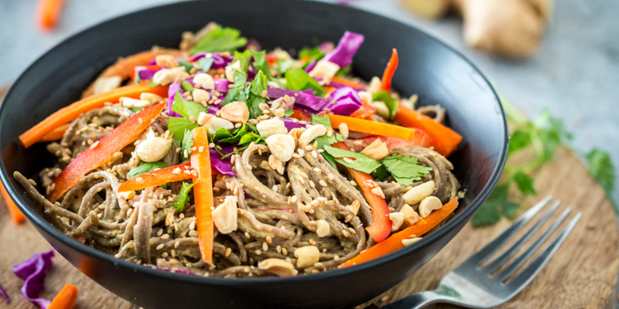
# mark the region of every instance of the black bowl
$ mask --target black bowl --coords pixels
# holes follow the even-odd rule
[[[498,97],[485,77],[464,57],[446,45],[417,29],[381,16],[349,7],[321,3],[285,0],[214,0],[194,2],[185,2],[152,8],[120,17],[88,29],[66,40],[45,54],[26,70],[12,86],[0,109],[0,142],[2,157],[1,178],[11,196],[25,215],[49,243],[70,262],[98,283],[126,300],[147,308],[186,308],[192,306],[218,308],[350,308],[381,294],[406,278],[427,262],[457,234],[492,190],[503,168],[507,153],[508,137],[507,125]],[[345,30],[365,34],[365,41],[354,59],[354,73],[366,79],[381,75],[393,47],[399,51],[400,63],[394,78],[394,87],[404,95],[419,94],[421,105],[441,104],[447,111],[449,125],[465,137],[457,152],[450,157],[455,167],[455,174],[466,190],[466,195],[452,220],[417,243],[389,255],[364,264],[317,274],[286,278],[258,278],[236,279],[206,278],[165,272],[123,261],[83,245],[59,232],[47,222],[40,206],[31,199],[10,175],[16,170],[34,178],[38,171],[52,163],[42,143],[25,150],[18,139],[19,135],[58,109],[78,99],[82,90],[107,66],[118,58],[148,49],[155,45],[170,47],[178,46],[182,31],[195,31],[211,21],[240,29],[245,37],[258,39],[264,48],[298,49],[325,40],[337,42]]]

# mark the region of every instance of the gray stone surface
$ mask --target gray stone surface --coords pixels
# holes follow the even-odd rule
[[[545,41],[539,53],[530,59],[522,61],[509,61],[495,58],[467,49],[461,37],[461,22],[453,17],[437,23],[420,19],[409,14],[400,7],[397,0],[351,0],[353,5],[417,26],[436,36],[466,55],[488,76],[494,81],[504,96],[510,100],[532,118],[545,108],[549,108],[552,114],[562,118],[574,135],[573,146],[582,151],[588,151],[595,146],[611,152],[614,163],[619,163],[619,124],[616,103],[619,98],[619,8],[619,2],[606,0],[568,0],[556,1],[552,23],[547,32]],[[43,33],[38,29],[35,19],[36,0],[0,0],[0,85],[10,83],[33,61],[51,47],[70,35],[109,18],[142,8],[170,2],[165,0],[69,0],[62,14],[61,24],[55,33]],[[619,201],[619,191],[616,187],[614,199]]]

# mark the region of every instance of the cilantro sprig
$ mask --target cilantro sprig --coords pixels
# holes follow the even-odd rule
[[[534,186],[535,182],[531,174],[553,158],[557,148],[561,146],[572,149],[569,145],[572,135],[566,129],[562,121],[552,116],[548,110],[544,110],[532,123],[510,103],[501,97],[502,104],[511,125],[517,129],[512,131],[508,151],[508,158],[516,153],[531,148],[535,151],[535,158],[523,164],[514,164],[508,161],[504,170],[504,181],[496,187],[487,200],[480,208],[473,217],[472,222],[474,226],[482,226],[495,224],[503,217],[514,218],[520,209],[520,204],[512,200],[508,194],[511,188],[525,196],[538,195]],[[598,149],[594,149],[586,154],[582,154],[589,166],[589,174],[601,184],[608,194],[614,186],[615,176],[614,166],[607,152]]]
[[[201,52],[224,52],[226,51],[231,52],[246,45],[248,40],[244,37],[240,36],[240,31],[233,28],[224,28],[220,26],[217,26],[202,38],[198,42],[190,51],[192,55]]]
[[[387,170],[401,186],[410,186],[415,181],[421,180],[421,178],[432,170],[432,168],[418,164],[418,158],[411,156],[404,156],[400,154],[396,154],[385,157],[381,162]]]
[[[184,206],[188,203],[189,199],[188,194],[191,189],[195,184],[196,183],[193,183],[189,185],[185,182],[183,182],[180,190],[177,196],[173,205],[177,210],[177,211],[182,212],[184,208]]]

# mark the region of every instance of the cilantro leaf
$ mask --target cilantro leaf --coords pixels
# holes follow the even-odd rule
[[[136,113],[144,109],[145,108],[139,107],[131,107],[130,109]]]
[[[162,162],[140,162],[140,164],[136,167],[132,168],[127,174],[127,179],[130,179],[146,173],[154,171],[155,169],[159,169],[169,167],[168,163]]]
[[[499,222],[501,217],[499,210],[499,202],[484,202],[480,207],[474,215],[471,220],[471,221],[474,226],[486,226],[495,224]]]
[[[514,131],[511,135],[509,142],[509,152],[510,154],[517,151],[522,149],[525,148],[531,144],[531,137],[529,132],[524,130],[518,130]]]
[[[589,165],[589,174],[599,182],[606,191],[612,190],[614,186],[616,176],[614,166],[610,158],[610,155],[606,152],[596,148],[592,150],[586,155],[586,159]]]
[[[221,128],[216,131],[213,137],[213,141],[216,142],[235,144],[239,143],[239,142],[244,135],[248,133],[248,128],[245,124],[240,127],[235,129],[231,132],[224,128]]]
[[[238,143],[238,145],[242,145],[253,142],[258,142],[262,137],[259,135],[255,133],[247,133],[241,137]]]
[[[314,114],[312,114],[311,117],[312,121],[311,119],[312,124],[317,125],[315,124],[320,124],[328,128],[329,128],[333,129],[332,124],[328,115],[321,116]]]
[[[571,134],[566,130],[562,121],[551,116],[548,109],[544,109],[534,122],[536,135],[542,147],[542,158],[546,161],[552,159],[556,150],[557,146],[562,144],[564,140],[568,140],[572,138]]]
[[[182,100],[181,96],[177,90],[172,108],[172,110],[178,113],[188,120],[192,116],[197,120],[199,116],[200,112],[208,112],[208,108],[197,102],[189,101]]]
[[[403,186],[407,186],[412,185],[414,181],[420,180],[426,174],[433,170],[432,168],[421,165],[418,164],[418,158],[411,156],[403,156],[400,154],[395,154],[386,157],[382,161],[387,171],[389,171],[396,181]]]
[[[247,44],[247,39],[240,36],[240,31],[233,28],[222,28],[221,26],[217,26],[197,42],[197,44],[192,48],[190,52],[192,55],[200,52],[223,52],[227,51],[231,52]]]
[[[286,84],[287,88],[291,90],[300,91],[308,89],[313,91],[316,96],[323,97],[326,93],[325,88],[319,84],[316,80],[308,75],[303,69],[299,68],[290,68],[285,72]]]
[[[326,53],[323,53],[319,47],[312,48],[308,47],[303,47],[299,52],[299,58],[305,61],[318,60],[324,57]]]
[[[200,58],[195,64],[199,66],[202,71],[207,72],[211,67],[214,61],[214,58],[210,57],[202,57],[204,58]]]
[[[513,179],[519,189],[525,196],[528,195],[535,195],[538,193],[537,192],[534,187],[534,179],[530,176],[526,174],[521,171],[518,171],[514,174]]]
[[[191,154],[194,143],[193,137],[194,135],[193,131],[192,131],[185,129],[183,139],[181,145],[181,156],[183,160],[189,158],[184,156],[185,152],[186,150],[188,155]]]
[[[389,171],[386,169],[384,165],[380,165],[382,166],[380,167],[374,171],[371,175],[374,180],[377,181],[383,181],[389,177],[390,175]]]
[[[193,123],[186,118],[174,117],[169,117],[168,122],[168,129],[174,136],[174,138],[177,142],[177,144],[181,144],[184,139],[184,133],[187,129],[190,131],[199,126]]]
[[[314,139],[315,142],[317,142],[317,149],[324,149],[325,146],[331,145],[337,142],[340,142],[344,140],[342,135],[338,133],[335,133],[330,137],[326,135],[320,136]],[[312,124],[321,124],[328,128],[332,129],[332,125],[330,119],[328,115],[322,116],[312,114]],[[326,160],[330,162],[335,162],[335,160],[328,160],[333,158],[329,158]],[[335,167],[335,164],[330,164]],[[323,155],[324,157],[324,152]]]
[[[232,63],[239,61],[240,63],[241,72],[245,73],[248,71],[249,67],[252,57],[252,51],[250,50],[246,50],[243,52],[238,52],[238,51],[234,53],[234,59]]]
[[[256,118],[262,115],[262,111],[259,107],[260,104],[266,102],[266,98],[263,95],[264,91],[267,90],[267,78],[261,69],[257,74],[254,79],[251,83],[248,88],[248,98],[246,102],[250,114],[250,118]]]
[[[270,69],[268,61],[266,59],[266,51],[262,51],[258,52],[254,51],[251,51],[253,56],[254,61],[253,62],[253,66],[257,71],[261,71],[265,73],[268,76],[270,76]]]
[[[294,114],[294,110],[293,109],[289,109],[284,112],[284,117],[289,117],[293,115]]]
[[[194,183],[190,184],[192,185],[187,185],[187,183],[183,182],[180,190],[173,205],[179,212],[183,211],[184,207],[188,202],[189,198],[188,196],[189,190],[196,184]]]
[[[293,60],[291,59],[281,59],[274,63],[274,69],[277,70],[278,74],[278,77],[280,77],[292,66],[293,62]]]
[[[191,63],[186,61],[180,61],[179,63],[179,67],[184,67],[186,72],[188,72],[189,74],[190,70],[195,66]]]
[[[324,150],[335,158],[335,161],[349,168],[369,174],[378,169],[381,165],[380,163],[366,155],[352,151],[336,148],[329,146],[324,146]],[[346,160],[340,159],[338,158],[351,158],[356,159],[351,162]]]
[[[191,85],[192,84],[186,81],[184,79],[181,83],[181,85],[182,89],[188,92],[192,92],[194,89],[195,88]]]
[[[383,91],[373,94],[373,101],[380,101],[384,103],[386,103],[385,104],[389,110],[389,120],[393,120],[397,112],[398,106],[398,101],[392,97],[390,93],[387,91]]]
[[[341,69],[336,73],[336,76],[340,77],[344,77],[351,72],[352,68],[351,64]]]
[[[224,99],[222,103],[222,107],[232,102],[239,101],[246,102],[248,96],[242,96],[246,87],[247,77],[245,73],[235,70],[233,73],[234,87],[235,88],[229,89],[228,93]]]

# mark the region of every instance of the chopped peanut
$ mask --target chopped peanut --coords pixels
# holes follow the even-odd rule
[[[386,157],[389,153],[387,146],[385,142],[382,142],[380,138],[378,138],[375,140],[369,145],[362,150],[361,153],[366,155],[371,158],[377,160],[381,160]]]

